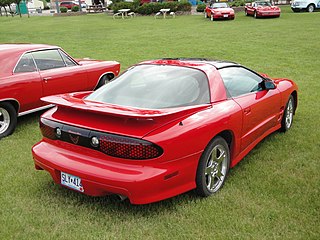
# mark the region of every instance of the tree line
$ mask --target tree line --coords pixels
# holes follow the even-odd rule
[[[19,3],[23,0],[0,0],[0,16],[4,15],[2,13],[3,9],[4,11],[6,16],[8,17],[8,13],[13,17],[15,13],[11,8],[11,4],[15,3],[17,8],[18,8],[18,12],[19,12],[21,18],[21,13]],[[28,16],[29,18],[29,14],[28,12]],[[9,13],[8,11],[9,8]]]

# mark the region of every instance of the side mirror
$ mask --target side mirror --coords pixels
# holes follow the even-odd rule
[[[276,86],[273,81],[268,80],[264,80],[264,85],[266,90],[276,89]]]

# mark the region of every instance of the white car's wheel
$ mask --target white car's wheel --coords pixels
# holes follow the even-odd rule
[[[311,5],[308,5],[307,10],[309,12],[313,12],[315,10],[315,6],[313,4],[309,4]]]

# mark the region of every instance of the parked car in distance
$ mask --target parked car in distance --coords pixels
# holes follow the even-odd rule
[[[36,169],[48,171],[57,184],[88,195],[97,196],[116,194],[122,199],[128,197],[132,204],[145,204],[169,198],[193,189],[201,196],[208,196],[218,191],[224,184],[230,167],[234,167],[249,151],[265,137],[276,130],[286,131],[291,128],[298,101],[297,86],[292,80],[281,78],[271,79],[265,74],[259,74],[239,64],[225,61],[214,61],[202,59],[162,59],[143,62],[132,67],[115,80],[93,92],[84,92],[44,97],[43,101],[57,106],[43,114],[40,120],[40,127],[43,137],[41,141],[32,147],[32,153]]]
[[[23,115],[50,107],[39,99],[45,96],[70,92],[96,89],[119,74],[120,68],[120,63],[113,61],[102,61],[85,59],[79,60],[74,59],[59,47],[39,44],[0,44],[0,64],[1,68],[0,75],[0,139],[12,133],[16,127],[17,117]]]
[[[276,6],[272,6],[269,2],[263,1],[255,1],[257,2],[247,3],[245,6],[245,15],[248,16],[253,16],[254,18],[265,17],[280,17],[281,11],[281,9],[280,8]]]
[[[73,1],[65,1],[60,3],[60,7],[64,7],[68,9],[72,9],[72,7],[77,6],[79,6],[79,4]]]
[[[293,12],[298,12],[303,11],[303,10],[308,12],[312,12],[318,9],[320,9],[320,0],[295,0],[291,2],[291,8]]]
[[[229,7],[229,6],[227,3],[223,2],[216,2],[218,3],[213,3],[205,8],[205,18],[210,18],[211,20],[212,21],[216,19],[228,19],[232,20],[235,18],[235,14],[233,9]]]

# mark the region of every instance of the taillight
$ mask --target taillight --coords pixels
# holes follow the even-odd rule
[[[59,139],[61,141],[68,142],[72,144],[81,146],[97,150],[102,152],[107,155],[120,158],[129,159],[141,160],[152,159],[160,156],[163,152],[162,148],[155,144],[148,141],[129,137],[94,131],[87,129],[72,126],[41,118],[40,121],[40,128],[43,136],[50,139],[55,140]]]
[[[50,139],[56,139],[55,128],[55,126],[53,126],[52,121],[49,121],[45,119],[41,118],[40,121],[40,129],[43,136]]]
[[[101,151],[108,155],[121,158],[132,159],[139,159],[143,160],[146,159],[150,159],[158,157],[163,153],[163,150],[158,146],[150,142],[144,140],[136,139],[128,137],[113,135],[106,134],[100,136],[100,141],[99,147]]]

